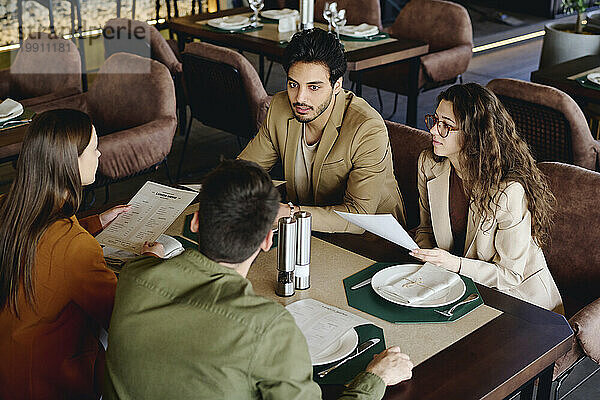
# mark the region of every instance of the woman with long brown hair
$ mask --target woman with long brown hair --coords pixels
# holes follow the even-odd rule
[[[8,193],[0,198],[0,361],[0,399],[85,399],[98,397],[98,379],[103,374],[104,352],[98,340],[101,326],[107,330],[113,306],[116,284],[115,274],[106,267],[101,247],[93,236],[120,214],[128,210],[128,206],[118,206],[102,214],[79,221],[75,216],[82,199],[82,186],[93,183],[98,163],[97,137],[89,117],[84,113],[73,110],[52,110],[34,117],[25,137],[17,164],[16,176]]]
[[[415,257],[469,277],[475,281],[548,309],[562,313],[562,301],[555,283],[549,271],[541,248],[548,242],[554,199],[526,144],[518,135],[514,122],[497,97],[488,89],[475,83],[451,86],[438,96],[438,106],[434,115],[426,115],[426,123],[432,136],[432,148],[423,151],[418,160],[418,186],[420,198],[420,224],[416,232],[415,240],[421,248],[410,253]]]

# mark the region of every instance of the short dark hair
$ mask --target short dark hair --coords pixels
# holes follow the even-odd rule
[[[205,177],[200,195],[198,240],[200,252],[215,262],[238,263],[245,261],[257,250],[274,222],[279,209],[280,197],[279,193],[275,188],[269,175],[256,163],[244,160],[225,160]]]
[[[338,79],[343,76],[347,68],[346,57],[341,43],[333,33],[330,33],[318,28],[300,31],[294,35],[285,50],[283,66],[287,74],[291,66],[297,62],[314,63],[319,63],[329,68],[330,80],[332,87]]]

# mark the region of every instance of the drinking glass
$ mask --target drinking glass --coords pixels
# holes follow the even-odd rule
[[[252,10],[253,10],[254,14],[252,18],[252,25],[257,27],[258,23],[258,12],[264,8],[264,0],[249,0],[249,5]]]
[[[329,2],[325,2],[324,5],[323,15],[324,19],[328,22],[328,31],[331,32],[332,28],[332,15],[331,6]]]
[[[336,35],[339,41],[339,29],[346,25],[347,20],[345,16],[345,9],[343,9],[338,12],[332,17],[332,23],[335,29]]]

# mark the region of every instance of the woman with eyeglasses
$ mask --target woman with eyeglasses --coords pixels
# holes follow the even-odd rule
[[[496,289],[547,309],[563,313],[562,301],[556,285],[547,267],[541,247],[548,242],[554,199],[526,144],[518,135],[514,122],[499,100],[490,90],[475,83],[451,86],[438,96],[438,106],[434,115],[426,115],[426,124],[432,136],[432,147],[422,152],[418,162],[418,182],[420,210],[420,224],[416,232],[415,240],[421,249],[410,252],[414,257],[469,277],[479,283]]]

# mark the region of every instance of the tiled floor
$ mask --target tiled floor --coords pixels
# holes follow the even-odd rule
[[[464,82],[476,82],[484,84],[495,78],[506,77],[529,80],[530,72],[537,69],[542,40],[534,40],[519,45],[474,57],[464,77]],[[235,136],[210,128],[204,127],[199,122],[194,121],[185,163],[184,171],[187,176],[183,179],[188,182],[196,181],[219,162],[221,158],[234,158],[240,150]],[[146,180],[168,183],[162,166],[158,171],[111,186],[111,201],[121,200],[126,202]],[[568,396],[567,400],[587,400],[600,399],[600,372],[599,372]],[[590,360],[585,360],[564,383],[560,394],[565,394],[578,382],[593,370],[596,364]],[[419,99],[418,110],[418,123],[420,128],[425,128],[421,117],[435,108],[435,98],[441,89],[437,89],[422,94]],[[272,74],[267,86],[267,91],[272,94],[284,88],[285,77],[282,67],[274,64]],[[172,176],[175,174],[182,150],[183,140],[182,135],[176,135],[169,159]],[[0,170],[0,193],[6,191],[13,174],[11,165],[1,165]],[[389,119],[403,123],[405,119],[406,98],[400,97],[397,113]],[[394,97],[391,93],[382,92],[385,106],[383,114],[386,118],[392,110]],[[370,88],[364,88],[363,95],[374,107],[378,107],[376,91]],[[97,190],[97,201],[102,202],[104,198],[103,190]],[[257,65],[257,58],[248,54],[249,59]],[[349,87],[349,81],[344,86]]]

